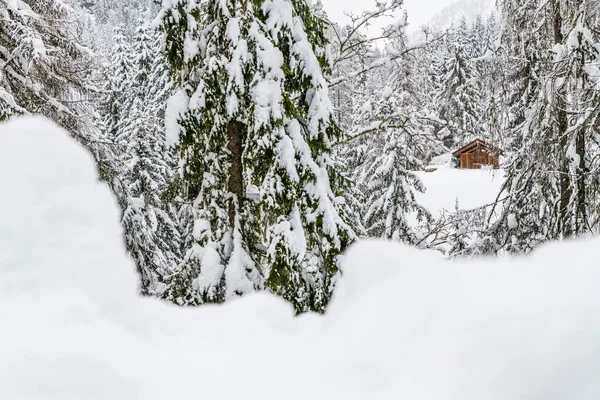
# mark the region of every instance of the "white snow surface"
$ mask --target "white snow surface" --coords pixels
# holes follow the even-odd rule
[[[179,123],[179,118],[183,116],[190,104],[190,100],[184,90],[179,90],[168,99],[165,114],[166,140],[167,144],[168,145],[173,147],[179,144],[179,141],[181,130]],[[196,103],[200,103],[203,104],[203,99],[194,99]]]
[[[453,161],[453,157],[452,153],[447,153],[442,155],[434,157],[431,159],[430,164],[424,169],[428,169],[455,168],[454,162]]]
[[[386,242],[366,241],[353,246],[344,257],[344,274],[326,316],[308,315],[297,318],[287,304],[268,294],[254,294],[224,305],[185,309],[138,297],[135,271],[123,248],[117,207],[108,189],[98,181],[95,166],[85,151],[54,124],[30,116],[0,125],[0,181],[4,187],[0,199],[0,399],[105,399],[109,400],[199,398],[240,399],[451,399],[469,400],[544,399],[600,399],[600,283],[599,240],[547,246],[529,258],[497,262],[483,261],[443,263],[437,255]]]
[[[430,211],[435,218],[444,210],[454,212],[457,199],[460,210],[468,210],[487,205],[495,201],[505,179],[505,171],[484,169],[478,170],[441,168],[433,172],[416,172],[417,176],[421,179],[427,190],[423,193],[415,193],[417,201]]]

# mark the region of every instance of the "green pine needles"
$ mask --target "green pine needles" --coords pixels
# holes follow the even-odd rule
[[[228,298],[265,288],[290,301],[298,311],[324,311],[339,272],[338,257],[354,238],[343,211],[344,180],[336,172],[331,156],[332,144],[340,140],[341,132],[334,120],[326,79],[330,69],[326,50],[325,23],[314,15],[304,0],[253,0],[241,1],[179,0],[163,8],[162,28],[166,35],[166,49],[179,91],[171,99],[167,110],[168,136],[180,154],[179,172],[193,205],[193,241],[178,274],[174,276],[165,296],[185,304],[223,301]]]

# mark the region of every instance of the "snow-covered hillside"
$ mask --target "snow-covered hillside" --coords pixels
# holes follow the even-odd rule
[[[228,399],[488,399],[597,399],[600,395],[600,300],[600,265],[597,254],[598,240],[546,247],[531,257],[509,262],[442,263],[436,256],[396,244],[372,241],[357,244],[345,256],[344,275],[326,317],[307,315],[295,319],[291,307],[271,295],[257,294],[220,306],[185,309],[138,297],[133,265],[123,252],[118,210],[108,190],[99,182],[92,160],[68,135],[44,120],[27,118],[0,125],[0,179],[4,188],[0,201],[0,399],[158,399],[192,397]]]

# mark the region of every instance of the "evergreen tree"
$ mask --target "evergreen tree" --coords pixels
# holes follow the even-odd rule
[[[506,140],[506,130],[508,113],[506,103],[506,96],[507,90],[506,86],[510,84],[506,72],[508,68],[506,58],[502,54],[501,49],[496,48],[499,34],[494,15],[491,15],[484,27],[485,35],[482,45],[482,52],[476,61],[475,65],[478,71],[479,85],[481,92],[482,105],[480,110],[481,114],[479,128],[482,137],[498,148],[508,150]]]
[[[449,249],[448,253],[454,256],[462,256],[468,248],[467,236],[469,232],[468,217],[467,218],[468,213],[459,208],[458,198],[455,204],[454,217],[451,228],[451,233],[448,242]]]
[[[106,179],[114,192],[123,211],[122,220],[126,247],[140,273],[142,294],[161,295],[165,287],[165,282],[182,261],[182,241],[178,217],[179,210],[176,202],[162,200],[174,173],[173,154],[167,149],[164,123],[166,100],[171,92],[172,86],[169,76],[168,65],[164,57],[159,34],[140,20],[134,37],[130,39],[121,34],[121,29],[116,29],[113,53],[104,70],[106,81],[102,106],[103,119],[100,123],[110,150],[103,162],[103,169],[108,171]]]
[[[128,118],[128,109],[127,105],[131,106],[131,102],[128,101],[132,93],[129,92],[132,78],[134,72],[133,65],[131,44],[125,36],[123,36],[120,28],[115,28],[114,35],[114,46],[112,49],[111,57],[104,69],[104,73],[105,85],[104,90],[105,96],[102,102],[101,111],[104,118],[103,122],[104,136],[109,140],[122,147],[126,147],[127,143],[123,141],[119,143],[119,138],[124,130],[125,122]],[[124,152],[124,148],[119,151]]]
[[[399,86],[394,87],[387,86],[375,106],[375,115],[386,120],[386,125],[377,135],[377,140],[372,140],[377,147],[371,146],[368,153],[373,154],[361,180],[365,193],[367,206],[364,221],[369,236],[400,240],[413,244],[417,242],[417,236],[408,220],[414,212],[418,221],[429,221],[430,213],[416,202],[414,191],[424,192],[425,188],[413,171],[422,169],[423,163],[418,155],[419,151],[424,151],[424,138],[418,118],[405,102],[408,93]],[[399,85],[398,76],[392,76],[391,81]]]
[[[472,54],[473,57],[480,57],[484,56],[489,48],[491,48],[488,39],[488,31],[486,25],[484,24],[482,16],[478,15],[475,20],[471,29],[470,36],[470,41],[472,44],[473,49]]]
[[[126,183],[125,208],[122,221],[125,231],[126,245],[140,272],[142,293],[155,294],[163,291],[165,278],[175,270],[181,259],[180,252],[181,241],[178,226],[176,209],[170,204],[164,203],[160,197],[172,175],[173,168],[166,146],[166,139],[161,116],[164,112],[164,95],[160,96],[160,91],[168,89],[169,83],[165,81],[160,66],[165,60],[160,56],[162,49],[156,46],[155,33],[140,20],[132,47],[134,55],[131,78],[125,85],[128,94],[123,105],[129,110],[127,118],[122,122],[123,130],[115,136],[116,142],[126,145],[120,149],[125,152],[122,158],[129,166],[123,178]]]
[[[94,36],[90,38],[90,44],[101,53],[105,54],[109,54],[111,49],[116,45],[115,41],[116,37],[113,32],[115,28],[121,27],[121,34],[128,38],[134,37],[139,24],[140,17],[146,22],[154,18],[158,9],[158,2],[153,0],[129,0],[125,1],[117,0],[82,0],[82,4],[93,17]]]
[[[414,172],[423,168],[431,154],[430,149],[435,148],[436,141],[425,128],[422,112],[423,106],[411,61],[403,58],[402,62],[390,64],[379,88],[374,88],[370,101],[371,125],[377,127],[377,133],[371,138],[365,167],[360,180],[365,196],[367,205],[364,217],[364,224],[369,236],[400,240],[414,244],[419,241],[414,225],[409,219],[413,218],[420,222],[428,222],[431,217],[428,211],[416,202],[414,191],[424,192],[425,188]],[[406,37],[400,33],[386,50],[392,58],[406,50]]]
[[[17,2],[2,0],[0,4],[0,120],[4,120],[14,115],[30,113],[43,115],[53,120],[84,142],[90,138],[83,135],[89,110],[85,98],[91,88],[89,82],[91,60],[88,50],[75,40],[73,33],[75,26],[71,20],[76,11],[61,1],[53,0],[26,0]]]
[[[369,114],[370,98],[379,69],[353,77],[357,72],[365,70],[371,64],[380,58],[380,52],[372,43],[367,36],[350,25],[342,26],[332,23],[329,27],[327,34],[331,44],[332,62],[333,66],[332,75],[333,84],[330,85],[336,119],[343,132],[348,132],[351,136],[357,134],[374,118]],[[360,187],[360,180],[361,168],[364,164],[367,156],[369,137],[362,136],[345,143],[339,143],[335,149],[334,158],[339,164],[347,179],[352,182],[344,193],[347,214],[354,231],[360,236],[367,236],[363,224],[364,206],[366,202],[364,194]]]
[[[439,86],[440,91],[437,100],[439,117],[446,122],[446,127],[449,132],[444,135],[444,144],[449,148],[462,146],[480,136],[479,123],[481,116],[481,90],[478,83],[477,71],[472,61],[475,49],[463,19],[458,30],[451,35],[448,44],[449,48],[440,71],[442,76]]]
[[[543,242],[597,231],[598,189],[597,166],[598,145],[593,123],[598,115],[595,70],[593,66],[598,62],[597,39],[587,25],[584,3],[579,3],[579,7],[556,0],[547,4],[543,14],[546,18],[536,26],[520,25],[529,29],[512,37],[506,45],[519,51],[520,58],[526,66],[516,66],[522,70],[535,70],[535,76],[519,81],[526,84],[527,102],[516,102],[520,106],[527,105],[516,126],[518,150],[507,166],[508,176],[496,205],[497,217],[487,230],[483,242],[473,251],[486,252],[526,252]],[[522,14],[512,19],[513,23],[525,21]],[[546,55],[540,51],[541,45],[553,50]],[[513,4],[506,3],[505,12],[512,11]],[[521,13],[535,12],[523,7]],[[513,41],[521,41],[519,46]]]
[[[216,302],[265,287],[293,303],[299,312],[311,310],[324,311],[338,273],[338,257],[354,236],[340,212],[339,201],[342,188],[331,157],[331,146],[342,135],[333,119],[333,108],[329,98],[326,77],[329,72],[324,22],[313,14],[307,4],[300,0],[209,1],[191,2],[181,0],[163,10],[163,28],[167,37],[167,52],[180,91],[169,101],[173,106],[169,111],[179,116],[176,126],[182,176],[194,201],[194,244],[180,273],[185,279],[175,279],[174,293],[185,293],[183,301],[189,303]]]

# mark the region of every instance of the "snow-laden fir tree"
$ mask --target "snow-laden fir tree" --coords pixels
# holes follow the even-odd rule
[[[481,133],[480,137],[496,147],[509,151],[507,144],[507,134],[506,129],[508,117],[507,100],[506,94],[507,90],[506,86],[510,84],[507,74],[508,66],[507,60],[498,44],[499,31],[494,15],[491,15],[485,24],[485,36],[478,39],[483,41],[477,46],[480,50],[475,61],[475,66],[477,70],[478,84],[480,91],[481,106],[479,110],[481,114],[478,126]]]
[[[330,70],[326,52],[325,23],[313,14],[304,0],[192,1],[181,0],[165,3],[162,26],[167,38],[167,52],[179,90],[171,99],[167,117],[171,135],[177,143],[181,158],[180,171],[194,205],[194,243],[179,274],[183,279],[174,278],[171,290],[187,303],[217,302],[265,287],[292,302],[299,312],[311,310],[324,311],[339,272],[338,257],[354,236],[340,211],[341,180],[333,167],[330,148],[342,135],[335,123],[326,78]]]
[[[445,145],[450,148],[462,146],[480,137],[479,123],[481,116],[481,88],[478,80],[477,71],[472,60],[475,54],[473,39],[468,30],[464,19],[457,29],[450,34],[447,43],[448,48],[444,58],[441,62],[440,69],[441,77],[439,81],[439,91],[436,99],[438,115],[446,124],[441,129],[448,132],[443,135]]]
[[[115,195],[122,210],[126,209],[127,190],[124,176],[127,170],[126,156],[128,152],[129,145],[123,141],[119,143],[118,138],[123,136],[131,110],[126,106],[134,72],[133,68],[131,44],[129,39],[124,36],[120,27],[116,27],[113,32],[115,40],[110,57],[103,64],[100,74],[103,83],[102,90],[102,95],[96,106],[97,113],[94,123],[98,127],[102,141],[107,144],[102,146],[102,156],[98,161],[101,178],[108,183]]]
[[[568,3],[556,0],[548,3],[540,10],[521,8],[522,15],[506,14],[506,18],[513,24],[520,22],[525,31],[513,36],[506,35],[512,41],[504,45],[518,50],[519,63],[527,63],[526,69],[535,69],[535,77],[521,80],[527,84],[524,92],[531,95],[515,129],[519,146],[507,167],[507,178],[495,208],[499,215],[493,219],[481,244],[472,250],[476,252],[525,252],[548,240],[565,238],[597,231],[599,202],[598,193],[598,138],[595,128],[599,110],[597,64],[599,60],[597,35],[588,27],[588,16],[585,2]],[[523,17],[528,12],[541,12],[545,19],[529,26]],[[505,13],[520,5],[506,2]],[[516,30],[515,26],[508,23],[507,28]],[[539,51],[546,45],[546,53]]]
[[[99,162],[101,174],[113,191],[123,211],[122,222],[126,247],[141,275],[141,293],[160,295],[165,286],[164,282],[181,262],[182,241],[178,217],[179,203],[165,194],[172,179],[174,170],[173,153],[167,148],[164,121],[166,101],[172,92],[169,67],[164,55],[159,33],[140,20],[133,37],[126,37],[119,28],[115,29],[113,51],[102,72],[105,82],[103,99],[99,104],[99,116],[97,124],[102,128],[104,149],[103,157]]]
[[[371,71],[354,76],[359,71],[363,71],[373,62],[379,58],[379,51],[367,36],[358,31],[352,25],[342,26],[332,23],[326,33],[331,43],[332,63],[332,83],[330,87],[337,121],[341,129],[345,132],[349,132],[351,136],[359,133],[372,118],[364,112],[368,107],[370,94],[374,86],[372,82],[378,74],[378,70]],[[346,143],[339,143],[335,149],[334,158],[340,165],[348,179],[353,182],[344,193],[349,220],[355,232],[361,236],[366,236],[362,219],[364,212],[365,199],[362,192],[357,184],[359,175],[367,154],[367,143],[369,139],[363,135]]]
[[[369,236],[403,241],[414,244],[418,242],[418,235],[415,230],[414,222],[429,222],[430,213],[416,201],[415,191],[423,192],[425,188],[414,172],[424,167],[424,160],[428,160],[431,154],[430,149],[440,150],[441,146],[425,126],[423,116],[420,112],[423,108],[410,61],[406,58],[390,64],[381,82],[381,86],[372,91],[367,112],[371,117],[371,131],[365,164],[358,182],[365,193],[366,203],[364,219],[364,225]],[[388,58],[392,58],[406,49],[406,41],[403,31],[406,25],[402,23],[395,26],[401,32],[387,48]]]
[[[90,138],[84,134],[87,110],[85,95],[90,91],[89,80],[91,64],[90,52],[75,39],[73,19],[76,13],[73,8],[58,0],[32,0],[14,1],[0,0],[0,121],[15,115],[30,113],[43,115],[59,124],[84,142]]]
[[[370,125],[374,120],[371,109],[373,92],[382,87],[381,81],[386,73],[384,58],[377,44],[404,38],[403,27],[406,23],[406,18],[400,19],[398,27],[383,28],[379,35],[369,35],[363,32],[364,27],[376,24],[381,20],[401,12],[403,4],[402,0],[392,0],[385,2],[379,2],[375,6],[355,15],[350,15],[350,23],[346,25],[330,23],[327,31],[332,55],[332,76],[330,88],[332,93],[336,118],[342,130],[350,133],[351,139],[335,146],[334,159],[341,165],[345,175],[352,183],[344,193],[347,214],[355,232],[361,236],[367,236],[362,222],[366,204],[365,191],[360,188],[360,178],[365,169],[372,150],[372,135],[364,134],[375,132]],[[393,54],[392,57],[400,58],[399,54]]]
[[[93,36],[89,38],[91,43],[97,51],[103,54],[110,54],[116,38],[113,33],[115,27],[121,27],[122,34],[129,38],[134,37],[138,24],[140,18],[149,21],[155,16],[159,6],[157,1],[151,0],[72,0],[79,1],[84,8],[92,15],[93,21]],[[90,31],[83,34],[89,35]]]
[[[141,291],[145,294],[159,294],[164,286],[164,281],[176,268],[181,259],[180,252],[180,233],[178,229],[177,210],[173,204],[165,203],[161,198],[161,194],[166,188],[166,180],[172,170],[164,156],[165,148],[164,143],[157,134],[156,119],[137,101],[133,107],[132,113],[136,126],[132,133],[132,150],[130,168],[122,176],[126,186],[125,197],[125,207],[122,220],[127,251],[132,257],[141,275]]]
[[[400,87],[388,86],[383,89],[378,100],[374,104],[374,114],[386,120],[387,125],[372,135],[366,167],[360,179],[360,186],[365,191],[366,203],[364,223],[368,236],[399,240],[414,244],[419,240],[409,219],[413,218],[419,222],[427,222],[430,218],[429,212],[416,201],[415,191],[424,192],[425,188],[414,172],[423,168],[423,164],[417,154],[423,147],[421,125],[417,115],[404,103],[403,97],[407,95]]]
[[[132,112],[137,125],[132,138],[132,158],[130,167],[120,178],[124,180],[125,188],[124,210],[122,218],[126,248],[137,266],[141,279],[141,293],[146,294],[155,293],[164,276],[168,275],[170,259],[160,249],[157,234],[164,228],[164,216],[161,212],[159,194],[161,181],[164,176],[164,171],[167,167],[162,159],[156,156],[158,152],[157,144],[153,137],[151,118],[142,110],[138,109],[137,101]],[[167,220],[171,224],[172,243],[176,243],[177,233],[176,225],[166,214]],[[159,221],[163,223],[161,227]],[[165,244],[170,245],[170,241]]]
[[[484,22],[481,15],[477,15],[473,24],[470,31],[470,41],[472,44],[472,57],[480,57],[486,54],[487,50],[491,48],[488,39],[488,28]]]
[[[104,89],[105,96],[102,100],[101,107],[101,113],[104,117],[103,123],[104,135],[109,140],[122,147],[121,152],[125,152],[127,145],[124,141],[119,144],[119,138],[124,131],[125,123],[128,119],[129,107],[131,103],[128,99],[133,96],[130,90],[134,73],[131,43],[122,33],[122,29],[118,26],[114,31],[114,45],[111,52],[111,56],[105,65],[103,73],[105,82]]]
[[[167,148],[164,126],[165,93],[171,86],[164,73],[166,61],[162,55],[162,48],[157,40],[157,33],[140,20],[132,46],[132,72],[123,86],[127,94],[120,105],[127,109],[127,113],[117,126],[121,128],[115,136],[115,142],[121,152],[120,160],[126,167],[120,178],[124,184],[122,224],[124,228],[126,248],[133,259],[141,275],[141,291],[145,294],[159,294],[164,287],[164,281],[176,268],[181,260],[181,241],[177,218],[177,210],[175,205],[162,201],[161,196],[172,176],[173,167],[170,153]],[[124,66],[121,59],[127,55],[116,57],[118,69]]]

